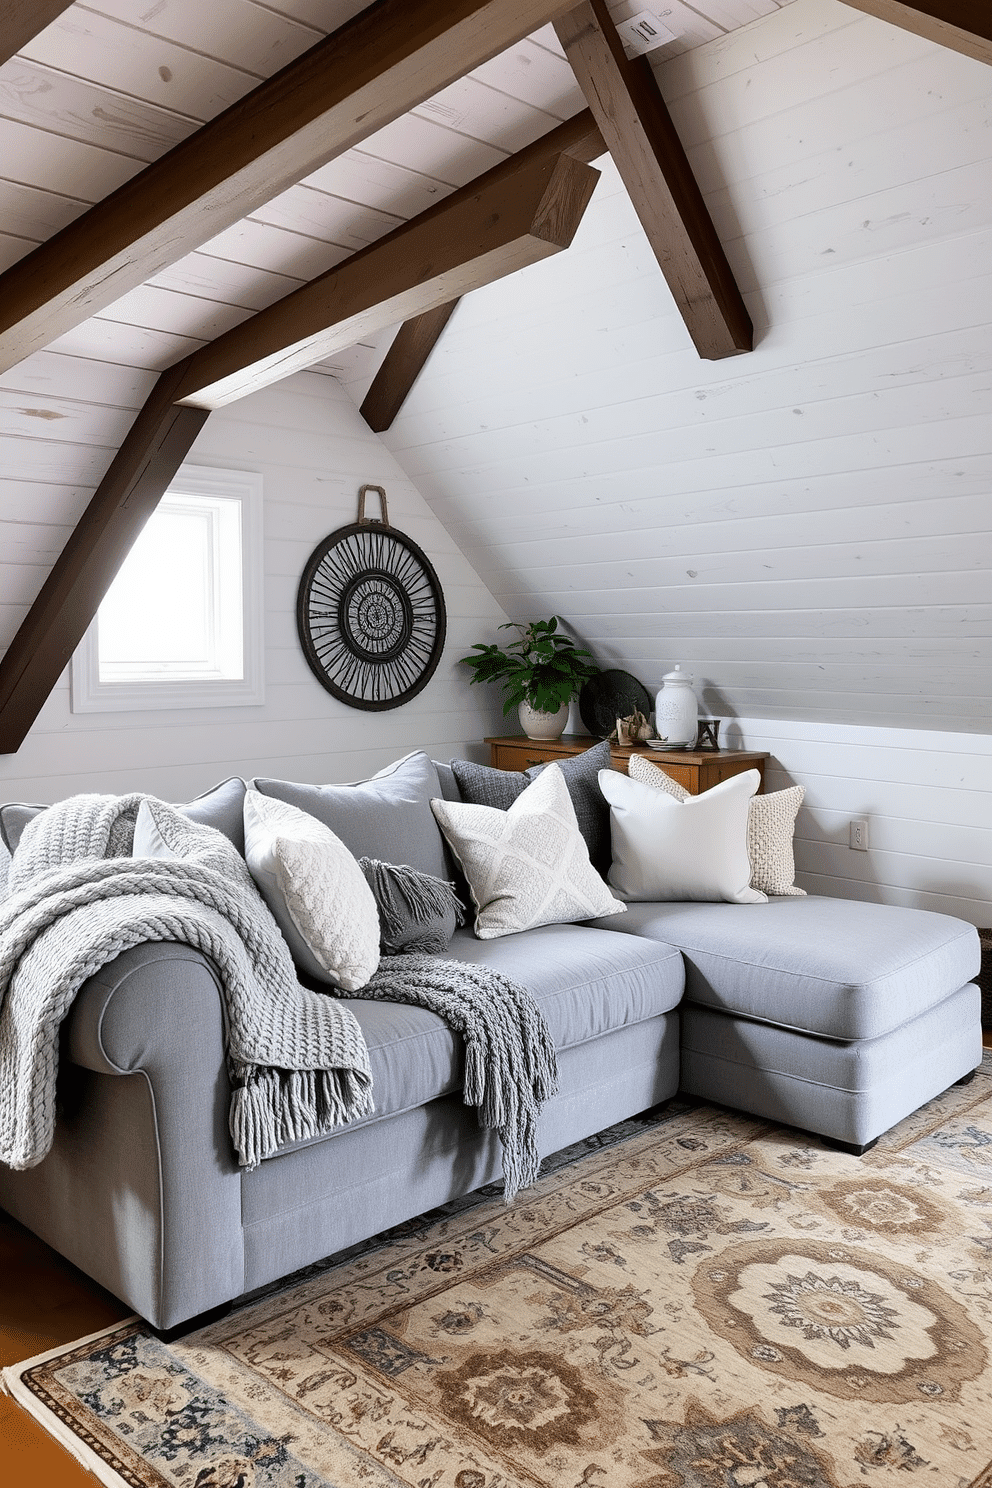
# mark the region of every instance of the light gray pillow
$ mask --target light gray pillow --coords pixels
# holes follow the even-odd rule
[[[355,858],[368,857],[391,863],[405,865],[443,879],[452,877],[441,834],[432,813],[430,801],[442,794],[435,766],[425,753],[417,751],[365,781],[353,784],[317,785],[258,778],[250,786],[265,796],[282,800],[315,817],[343,841]]]
[[[231,777],[206,791],[192,801],[176,808],[190,819],[221,831],[244,857],[243,805],[246,783],[239,777]],[[0,807],[0,835],[11,854],[16,849],[24,830],[32,819],[48,808],[44,805],[30,805],[19,803],[8,803]]]

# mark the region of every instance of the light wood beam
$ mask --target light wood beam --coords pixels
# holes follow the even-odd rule
[[[72,0],[0,0],[0,65],[12,57],[71,6]]]
[[[843,0],[849,6],[988,64],[992,64],[992,0]]]
[[[457,304],[456,300],[405,322],[400,328],[365,396],[360,411],[371,429],[378,433],[390,427],[426,363]],[[607,151],[601,133],[587,109],[543,138],[549,153],[563,153],[589,164]]]
[[[7,270],[0,278],[0,371],[10,367],[148,279],[318,168],[564,10],[565,0],[397,0],[378,0]]]
[[[190,405],[209,409],[224,406],[308,366],[392,324],[423,313],[569,246],[600,173],[565,154],[549,158],[532,148],[498,166],[322,276],[252,317],[191,356],[177,398]]]
[[[554,25],[556,32],[594,116],[700,356],[713,360],[749,351],[753,344],[753,326],[679,139],[646,59],[627,60],[604,0],[585,0]]]
[[[0,663],[0,754],[16,752],[78,645],[131,546],[174,477],[207,418],[207,411],[175,406],[175,393],[186,366],[182,362],[161,375]]]

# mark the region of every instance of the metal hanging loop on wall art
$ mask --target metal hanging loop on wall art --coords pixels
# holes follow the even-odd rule
[[[441,657],[446,633],[446,612],[439,580],[428,558],[414,541],[389,526],[385,489],[368,483],[360,488],[357,521],[330,534],[310,555],[301,579],[297,601],[297,624],[301,644],[309,666],[326,690],[347,705],[370,712],[397,708],[421,691],[435,671]],[[382,519],[365,517],[366,493],[378,493]]]

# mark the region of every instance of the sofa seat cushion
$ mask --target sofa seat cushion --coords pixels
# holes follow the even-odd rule
[[[847,900],[812,896],[774,899],[763,905],[687,903],[630,904],[626,916],[595,922],[603,928],[678,945],[686,961],[686,1001],[839,1040],[873,1039],[889,1032],[943,1001],[977,974],[980,958],[977,930],[961,920],[933,912]]]
[[[488,966],[528,988],[548,1022],[557,1049],[561,1050],[670,1011],[680,1002],[683,986],[682,955],[669,946],[635,937],[620,939],[601,931],[569,925],[554,925],[492,942],[479,942],[468,929],[457,930],[446,954],[447,958]],[[343,998],[361,1026],[369,1049],[375,1106],[374,1120],[413,1108],[462,1088],[464,1043],[436,1014],[421,1008],[395,1003]],[[309,1143],[292,1143],[279,1150],[286,1151]]]

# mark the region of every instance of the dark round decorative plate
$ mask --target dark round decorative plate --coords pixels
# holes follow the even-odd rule
[[[579,709],[581,720],[590,733],[601,738],[607,737],[615,728],[617,719],[630,716],[635,710],[649,716],[653,706],[653,700],[645,687],[632,675],[620,669],[606,669],[585,683],[579,693]]]
[[[321,684],[340,701],[364,711],[395,709],[416,695],[427,683],[440,661],[446,630],[446,613],[440,584],[429,559],[411,539],[384,524],[362,521],[335,531],[313,551],[302,575],[297,602],[298,633],[308,663]]]

